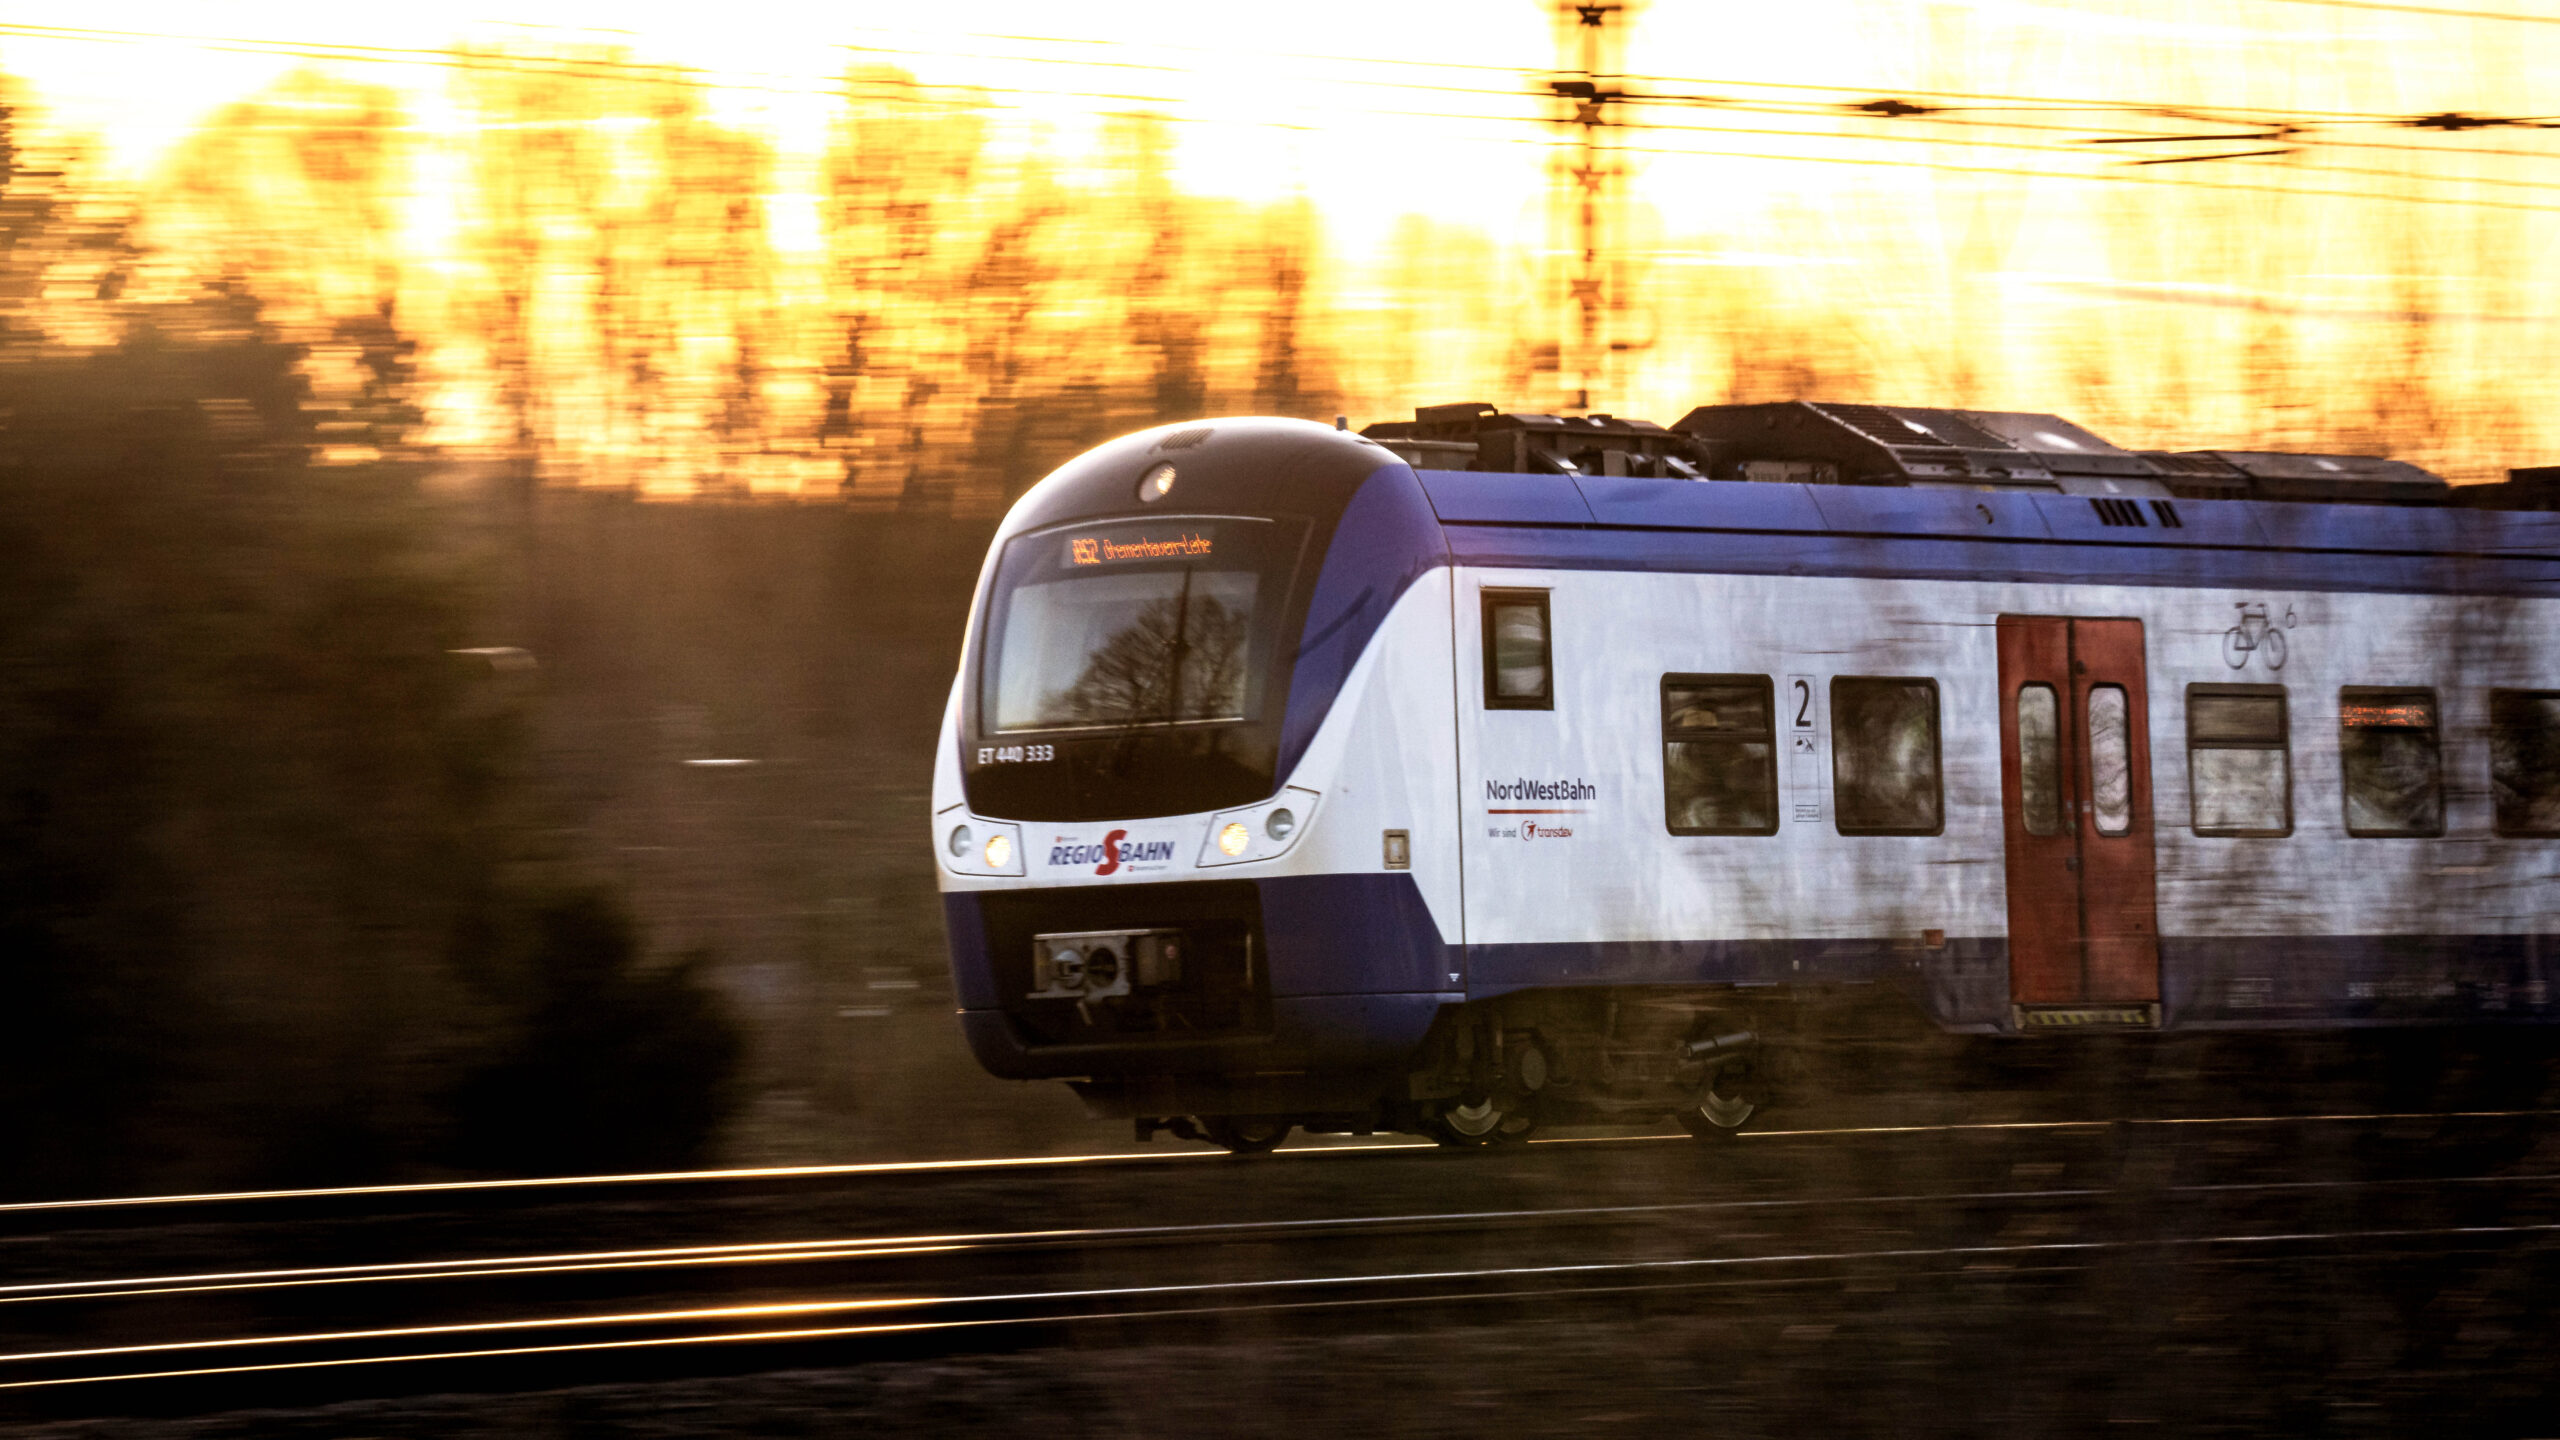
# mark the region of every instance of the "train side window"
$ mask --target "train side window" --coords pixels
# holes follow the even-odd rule
[[[2187,687],[2186,702],[2191,829],[2201,837],[2283,837],[2292,831],[2287,695],[2282,687],[2192,684]]]
[[[2490,702],[2490,747],[2495,833],[2520,837],[2560,835],[2560,691],[2494,690]]]
[[[2062,811],[2059,747],[2059,707],[2055,690],[2047,684],[2033,683],[2020,686],[2016,697],[2023,824],[2031,836],[2052,836],[2061,831]]]
[[[2093,686],[2088,695],[2088,731],[2092,818],[2097,833],[2110,837],[2128,835],[2131,824],[2131,769],[2128,702],[2125,690],[2117,684]]]
[[[1937,681],[1923,677],[1838,677],[1831,682],[1835,823],[1843,835],[1934,835],[1943,831],[1943,799]]]
[[[1661,680],[1664,803],[1667,830],[1676,835],[1770,835],[1778,830],[1772,681],[1765,675],[1668,675]]]
[[[2432,689],[2347,687],[2340,690],[2340,748],[2345,781],[2345,814],[2348,834],[2357,837],[2428,836],[2443,834],[2443,801],[2436,697]]]
[[[1485,706],[1490,709],[1522,709],[1551,710],[1554,705],[1549,599],[1545,591],[1508,591],[1488,589],[1482,592],[1482,622],[1485,676]]]

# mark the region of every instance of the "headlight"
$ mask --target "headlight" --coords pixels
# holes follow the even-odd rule
[[[972,836],[970,828],[963,824],[954,827],[949,836],[947,846],[948,852],[954,860],[964,859],[970,847]]]
[[[1269,862],[1289,853],[1311,829],[1320,798],[1317,791],[1292,785],[1275,797],[1257,805],[1222,812],[1212,816],[1200,841],[1196,864],[1208,867]]]
[[[1000,833],[989,838],[985,845],[984,856],[989,869],[1004,870],[1010,864],[1011,844],[1009,837]]]

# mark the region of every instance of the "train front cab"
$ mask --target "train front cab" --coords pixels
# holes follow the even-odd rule
[[[1077,459],[1035,488],[1005,521],[985,571],[937,756],[934,827],[962,1028],[981,1065],[1001,1077],[1070,1080],[1097,1113],[1144,1117],[1281,1115],[1360,1128],[1463,981],[1451,967],[1458,887],[1448,575],[1437,522],[1409,468],[1373,443],[1301,422],[1221,421],[1130,436]]]

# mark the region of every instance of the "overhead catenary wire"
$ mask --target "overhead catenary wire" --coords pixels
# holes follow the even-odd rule
[[[844,76],[784,76],[769,72],[704,72],[682,64],[602,55],[532,54],[504,49],[401,47],[283,40],[248,36],[0,23],[0,36],[121,43],[175,42],[292,57],[506,72],[576,79],[626,79],[691,88],[830,95],[842,92]],[[1895,93],[1937,102],[1921,118],[1937,118],[1945,108],[1980,109],[1987,105],[2160,115],[2223,115],[2289,118],[2298,124],[2332,122],[2414,125],[2427,118],[2384,112],[2346,112],[2221,105],[2202,107],[2174,102],[1897,88]],[[1187,73],[1189,67],[1134,61],[1010,55],[840,43],[837,50],[904,58],[951,58]],[[1873,96],[1878,87],[1697,77],[1666,77],[1630,73],[1601,79],[1838,96]],[[1534,100],[1553,98],[1512,87],[1466,86],[1315,76],[1317,83]],[[1328,63],[1368,63],[1418,68],[1496,71],[1526,77],[1553,73],[1541,67],[1466,66],[1451,62],[1264,52],[1256,58],[1302,58]],[[1752,108],[1725,97],[1676,93],[1627,94],[1628,101]],[[1028,87],[993,87],[1018,91],[1171,104],[1181,97],[1117,91],[1032,90]],[[1112,45],[1118,43],[1061,36],[985,36],[1056,45]],[[2527,123],[2502,117],[2483,117],[2475,125]],[[922,88],[976,88],[963,81],[938,86],[920,81]],[[1206,47],[1155,47],[1205,53]],[[779,79],[797,82],[781,86],[761,82]],[[1826,108],[1846,101],[1820,101]]]
[[[2287,126],[2289,140],[2310,141],[2309,130],[2322,125],[2417,126],[2441,117],[2220,105],[2204,108],[2137,100],[1903,89],[1895,94],[1931,103],[1878,102],[1873,87],[1630,74],[1600,79],[1759,92],[1771,98],[1758,103],[1702,93],[1628,93],[1611,97],[1619,105],[1713,107],[1751,114],[1854,121],[1864,112],[1886,127],[1912,125],[2075,135],[2084,143],[2178,143],[2180,136],[2151,137],[2121,125],[2074,127],[1990,117],[1986,109]],[[398,64],[585,81],[622,81],[707,91],[726,90],[840,97],[858,77],[789,77],[763,73],[714,75],[675,64],[604,55],[527,54],[503,49],[431,49],[5,23],[0,35],[123,43],[173,42],[334,62]],[[1611,148],[1629,155],[1816,163],[2034,179],[2169,184],[2179,188],[2540,212],[2552,208],[2466,195],[2328,189],[2178,178],[2165,180],[2110,171],[1971,166],[1932,160],[1621,144]],[[1647,121],[1625,125],[1628,130],[1745,135],[1832,145],[1921,144],[2064,153],[2075,147],[1961,136],[1762,127],[1684,126]],[[940,92],[997,110],[1026,108],[999,100],[1062,99],[1173,109],[1187,104],[1183,97],[1132,91],[916,82],[917,92]],[[2475,175],[2437,175],[2296,163],[2295,171],[2388,179],[2406,185],[2481,186],[2530,191],[2553,188],[2544,182]],[[1501,127],[1552,121],[1531,114],[1327,105],[1325,111]],[[1528,90],[1316,76],[1314,83],[1551,103],[1555,97]],[[1465,66],[1444,62],[1305,55],[1310,60],[1537,76],[1554,73],[1539,67]],[[2316,143],[2440,156],[2492,153],[2523,158],[2560,158],[2508,148],[2483,151],[2321,138]],[[1324,128],[1310,121],[1166,114],[1169,122],[1313,131]],[[2277,158],[2272,150],[2137,162],[2141,166]],[[953,52],[847,45],[845,51],[903,58],[949,57]],[[1458,137],[1473,142],[1556,146],[1558,138],[1479,134]],[[2449,136],[2462,129],[2541,123],[2528,117],[2469,117],[2478,123],[2437,128]],[[1101,46],[1108,42],[1049,36],[981,36],[1049,45]],[[1061,63],[1179,72],[1184,68],[1110,59]],[[979,56],[965,58],[1017,63],[1057,57]]]
[[[2243,120],[2284,131],[2288,140],[2438,155],[2448,153],[2440,146],[2338,141],[2317,132],[2334,126],[2363,125],[2435,129],[2448,134],[2468,129],[2548,126],[2544,117],[2473,116],[2444,112],[2423,117],[2391,112],[2318,111],[2195,105],[2174,102],[1901,90],[1896,97],[1753,102],[1712,95],[1615,91],[1606,98],[1623,106],[1692,105],[1750,113],[1842,116],[1858,112],[1925,123],[2075,133],[2101,127],[2042,125],[2027,121],[1987,118],[1985,111],[2106,114],[2202,121]],[[1650,79],[1682,85],[1831,96],[1874,96],[1874,88],[1688,77],[1648,77],[1630,73],[1595,76],[1612,83]],[[1313,77],[1317,83],[1514,99],[1519,90],[1340,77]],[[1123,67],[1178,73],[1188,68],[1140,61],[966,52],[968,58],[998,62]],[[1050,36],[984,35],[972,37],[1051,45],[1102,46],[1113,42]],[[2560,159],[2560,153],[2473,148],[2451,153]],[[2117,127],[2102,143],[2176,140]],[[1411,67],[1489,70],[1497,67],[1449,66],[1447,62],[1378,59],[1373,63]],[[1277,54],[1269,58],[1307,58],[1339,64],[1350,57]],[[1920,95],[1936,103],[1921,106],[1898,99],[1901,94]],[[1522,67],[1512,72],[1525,78],[1557,72]],[[1205,47],[1148,46],[1152,48],[1207,54]],[[884,53],[917,54],[890,47],[849,47]],[[1424,115],[1432,112],[1388,110],[1356,112]],[[1433,114],[1431,118],[1475,118]]]
[[[842,92],[847,77],[745,72],[708,73],[680,63],[618,57],[608,54],[528,53],[500,48],[382,46],[201,33],[148,31],[0,22],[0,36],[113,43],[179,43],[300,58],[505,72],[575,79],[626,79],[688,88],[833,96]],[[1598,76],[1614,83],[1777,92],[1840,98],[1804,102],[1826,111],[1883,93],[1932,102],[1926,120],[1949,108],[2019,107],[2036,110],[2194,117],[2242,117],[2297,125],[2356,123],[2408,126],[2436,118],[2381,111],[2334,111],[2118,98],[2061,96],[1628,73]],[[835,50],[900,58],[951,58],[1188,73],[1189,67],[1134,61],[1009,55],[843,42]],[[1461,86],[1312,75],[1318,83],[1538,101],[1555,97],[1515,87]],[[1327,63],[1368,63],[1439,70],[1498,71],[1528,80],[1557,73],[1546,67],[1470,66],[1451,62],[1257,52],[1257,59],[1307,59]],[[1131,92],[1056,90],[918,81],[920,89],[996,89],[1178,105],[1182,97]],[[1730,97],[1667,90],[1623,96],[1631,102],[1750,108]],[[977,36],[1058,45],[1116,46],[1120,43],[1060,36]],[[2543,117],[2474,117],[2470,128],[2535,122]],[[1154,46],[1189,53],[1209,53],[1205,47]]]
[[[1646,123],[1627,126],[1631,130],[1649,132],[1727,134],[1857,143],[1890,143],[2032,151],[2051,154],[2087,154],[2078,146],[2025,141],[2002,141],[1960,136],[1819,134],[1762,127],[1683,125]],[[2560,191],[2560,181],[2513,179],[2491,176],[2417,176],[2404,172],[2302,161],[2288,168],[2300,173],[2348,175],[2455,185],[2482,185],[2536,191]],[[2113,162],[2125,166],[2144,166],[2200,160],[2222,160],[2297,156],[2299,152],[2289,147],[2202,156],[2175,156]],[[2053,172],[2055,178],[2100,178],[2105,172]],[[1689,154],[1679,149],[1654,150],[1630,147],[1634,153]],[[2386,200],[2403,197],[2375,196]],[[1771,156],[1781,160],[1795,156]]]
[[[2560,16],[2507,11],[2478,10],[2395,3],[2390,0],[2259,0],[2259,3],[2299,5],[2353,11],[2393,14],[2434,19],[2546,25],[2560,25]]]
[[[2151,185],[2174,189],[2264,194],[2290,198],[2336,198],[2388,204],[2407,203],[2560,215],[2560,205],[2536,205],[2490,199],[2419,194],[2386,194],[2365,190],[2345,190],[2167,178],[2153,172],[2114,168],[2077,172],[1993,166],[1976,166],[1907,158],[1873,158],[1686,148],[1619,146],[1620,153],[1759,161],[1814,163],[1879,168],[1905,168],[2009,178]]]
[[[1996,105],[2172,114],[2245,114],[2315,121],[2408,124],[2414,118],[2396,111],[2330,111],[2176,102],[2140,98],[2116,99],[1937,90],[1820,83],[1603,71],[1591,78],[1607,82],[1805,93],[1865,98],[1886,94],[1918,96],[1938,103],[1978,109]],[[1525,83],[1565,74],[1550,67],[1488,65],[1404,57],[1367,57],[1256,50],[1256,61],[1293,60],[1510,75]],[[1067,47],[1147,50],[1185,54],[1233,54],[1226,50],[1156,41],[1140,42],[1002,32],[965,32],[960,38]],[[981,54],[975,57],[1021,62],[1127,66],[1182,71],[1192,67],[1150,65],[1145,62],[1084,60],[1055,57]],[[1435,86],[1442,91],[1505,95],[1519,93],[1513,88]],[[1645,99],[1729,104],[1723,97],[1656,94]],[[951,55],[963,52],[878,46],[885,53]],[[943,33],[872,26],[871,34],[939,35]],[[1334,83],[1400,83],[1344,80]]]

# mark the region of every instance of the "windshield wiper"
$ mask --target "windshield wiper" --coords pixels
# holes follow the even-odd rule
[[[1172,635],[1166,649],[1168,669],[1165,688],[1167,699],[1162,723],[1173,724],[1180,720],[1183,661],[1187,658],[1188,599],[1193,573],[1189,566],[1182,571],[1182,584],[1178,595]]]

